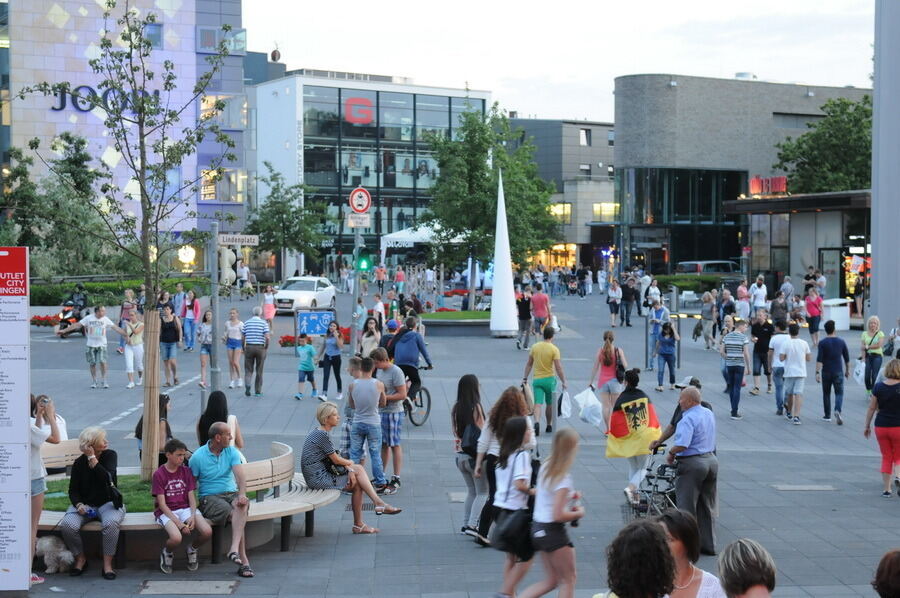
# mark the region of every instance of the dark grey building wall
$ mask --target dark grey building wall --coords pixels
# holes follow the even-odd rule
[[[795,138],[808,130],[804,123],[816,120],[822,113],[820,107],[828,98],[860,99],[872,90],[777,83],[752,80],[722,79],[661,74],[623,76],[615,79],[615,112],[616,140],[614,162],[617,167],[650,167],[732,169],[746,170],[751,175],[771,176],[779,173],[771,168],[778,158],[775,144],[790,136]]]
[[[564,191],[564,182],[570,180],[587,180],[588,176],[579,168],[582,164],[590,166],[590,178],[594,180],[604,179],[608,177],[607,167],[613,164],[613,147],[608,145],[608,132],[614,129],[612,124],[590,121],[572,121],[514,118],[511,122],[512,127],[523,129],[526,137],[531,137],[536,149],[535,158],[541,178],[555,183],[558,191]],[[591,146],[582,146],[580,142],[580,129],[587,129],[591,131]]]
[[[268,61],[268,54],[261,52],[248,52],[243,60],[243,75],[245,85],[256,85],[274,79],[285,77],[286,65],[281,63],[272,63]]]

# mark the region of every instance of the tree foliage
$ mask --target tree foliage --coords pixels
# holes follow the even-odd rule
[[[773,167],[784,171],[788,174],[789,189],[794,193],[808,193],[868,189],[871,185],[872,119],[872,98],[868,94],[857,102],[844,98],[830,99],[821,107],[826,117],[816,122],[808,124],[810,130],[796,139],[788,138],[778,145],[778,162]]]
[[[550,201],[554,187],[540,178],[533,158],[535,147],[519,130],[512,130],[508,117],[495,104],[487,114],[473,111],[462,113],[454,139],[434,135],[431,140],[440,171],[432,191],[433,197],[423,221],[435,227],[437,239],[435,250],[440,261],[452,263],[471,257],[477,260],[489,260],[493,257],[499,173],[502,169],[511,254],[514,263],[522,264],[532,253],[549,248],[559,237],[558,223],[549,213]],[[462,240],[458,245],[450,242],[457,239]]]
[[[322,241],[326,238],[323,232],[325,223],[327,219],[325,202],[305,199],[304,195],[312,192],[313,188],[300,184],[288,185],[281,173],[275,170],[269,162],[264,162],[267,174],[256,179],[268,187],[269,192],[264,202],[251,212],[247,228],[248,233],[259,235],[259,248],[266,251],[279,252],[286,250],[306,254],[312,257],[318,257]]]

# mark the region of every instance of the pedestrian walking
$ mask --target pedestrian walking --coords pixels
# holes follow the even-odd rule
[[[673,444],[667,455],[668,464],[678,463],[678,474],[675,480],[677,507],[696,517],[700,532],[700,553],[706,555],[716,555],[715,536],[717,505],[717,485],[718,463],[716,455],[716,420],[712,411],[701,406],[701,390],[689,385],[680,393],[679,402],[683,415],[676,428]]]
[[[143,316],[145,312],[146,300],[146,285],[142,283],[139,287],[139,289],[135,303],[138,311]]]
[[[874,385],[865,420],[864,436],[869,439],[871,432],[871,426],[874,415],[875,434],[882,457],[881,470],[883,485],[883,496],[888,499],[891,495],[891,487],[892,479],[900,494],[900,484],[897,480],[900,464],[900,360],[892,359],[886,366],[883,380]]]
[[[607,437],[606,458],[625,458],[627,462],[627,484],[623,491],[628,502],[634,505],[638,500],[636,490],[644,476],[647,457],[651,442],[659,438],[661,430],[654,406],[645,392],[638,387],[640,380],[638,367],[625,371],[625,388],[619,395],[613,407],[609,423],[609,433]],[[640,417],[633,416],[640,413]]]
[[[768,319],[768,315],[764,307],[760,307],[756,311],[751,329],[751,340],[754,344],[752,357],[753,365],[752,369],[754,386],[749,393],[754,396],[760,394],[760,381],[761,373],[766,376],[767,384],[767,395],[773,392],[772,378],[769,355],[769,347],[771,339],[775,332],[773,324]]]
[[[782,284],[779,289],[786,303],[790,304],[792,300],[795,293],[795,289],[791,281],[791,276],[785,276]]]
[[[125,289],[124,294],[124,298],[120,308],[120,312],[118,324],[121,328],[125,329],[127,324],[130,320],[130,313],[137,310],[137,305],[134,296],[134,291],[131,289]],[[119,346],[118,344],[117,352],[124,355],[124,348],[127,343],[125,335],[120,335]]]
[[[717,313],[713,297],[710,292],[705,292],[701,298],[701,311],[700,309],[702,332],[706,350],[710,350],[714,348],[714,330],[716,326]]]
[[[143,340],[144,324],[136,308],[130,311],[128,322],[124,325],[126,334],[122,337],[126,339],[125,354],[125,369],[129,381],[125,388],[130,389],[142,384],[144,365],[144,347]],[[135,381],[135,370],[137,373],[137,378]]]
[[[536,343],[531,349],[526,363],[522,383],[527,383],[529,374],[534,367],[534,375],[532,384],[535,400],[535,436],[540,436],[541,406],[546,405],[547,424],[546,433],[552,432],[552,419],[553,397],[556,387],[556,375],[558,375],[564,391],[567,387],[567,381],[561,363],[561,355],[559,349],[553,342],[555,332],[554,328],[546,326],[543,333],[543,341]]]
[[[657,372],[657,383],[656,391],[661,393],[664,389],[663,384],[665,368],[668,365],[669,373],[669,384],[670,389],[675,390],[676,343],[680,341],[680,337],[677,331],[670,321],[668,321],[662,324],[660,335],[657,341],[657,345],[655,351],[658,357]]]
[[[199,299],[197,299],[194,291],[190,290],[186,293],[180,313],[184,330],[183,341],[185,351],[191,352],[195,349],[196,333],[197,326],[201,318],[201,308]]]
[[[657,349],[662,329],[662,325],[670,321],[670,312],[659,300],[655,300],[651,305],[649,316],[649,341],[647,346],[647,350],[650,354],[648,358],[649,364],[648,371],[654,370],[654,361],[657,356]]]
[[[552,316],[552,310],[550,302],[550,298],[544,291],[544,287],[543,283],[537,283],[535,287],[535,292],[531,298],[531,308],[533,319],[533,328],[535,336],[542,334],[544,328]]]
[[[771,364],[772,377],[774,385],[776,408],[776,415],[781,417],[784,413],[784,362],[781,358],[784,343],[791,339],[787,332],[787,322],[783,320],[777,320],[774,325],[775,332],[770,341],[768,359]]]
[[[163,311],[164,306],[169,305],[171,309],[173,314],[175,314],[175,307],[169,292],[165,290],[161,290],[158,295],[157,298],[156,308],[161,316]]]
[[[622,296],[621,300],[624,313],[620,314],[620,324],[627,327],[631,327],[631,314],[640,297],[639,290],[635,288],[635,279],[629,278],[621,289]]]
[[[814,347],[818,346],[819,329],[821,320],[822,306],[822,299],[815,289],[811,289],[805,301],[805,307],[809,329],[809,333]]]
[[[263,295],[263,318],[267,323],[272,331],[275,318],[276,312],[275,300],[276,292],[272,285],[266,285]]]
[[[731,420],[741,420],[743,416],[739,413],[740,395],[745,373],[750,370],[750,356],[749,347],[750,341],[746,334],[747,326],[747,320],[737,319],[734,330],[723,336],[720,351],[721,355],[725,358],[726,376],[730,397],[731,409]]]
[[[254,306],[252,310],[252,317],[242,324],[241,329],[244,358],[244,380],[245,396],[251,396],[251,380],[256,397],[262,397],[264,368],[270,336],[270,329],[267,323],[261,318],[262,310],[261,306]]]
[[[244,289],[247,288],[250,282],[250,269],[244,261],[239,259],[237,263],[236,272],[239,292],[240,300],[243,300],[245,292]]]
[[[374,349],[378,347],[381,339],[381,333],[378,327],[376,318],[371,316],[364,319],[363,329],[360,334],[360,355],[363,357],[368,357]]]
[[[173,313],[174,313],[183,319],[185,315],[182,313],[186,297],[186,292],[185,294],[183,283],[179,282],[176,285],[176,292],[171,296],[171,300],[173,307]]]
[[[105,306],[99,305],[94,307],[94,313],[86,316],[65,330],[66,333],[71,333],[80,328],[84,328],[86,332],[86,349],[85,354],[92,380],[91,388],[95,389],[100,386],[105,389],[109,388],[107,377],[108,366],[107,339],[107,330],[112,329],[122,335],[127,335],[125,330],[115,325],[106,315]],[[63,331],[57,331],[57,336],[61,336]]]
[[[460,532],[474,538],[484,545],[488,542],[487,537],[480,534],[478,529],[480,516],[489,497],[489,485],[487,476],[475,476],[475,469],[478,452],[478,440],[485,425],[486,419],[480,396],[480,387],[477,377],[473,374],[467,374],[459,378],[456,401],[451,411],[451,430],[453,434],[457,466],[467,487],[467,494],[464,505],[463,525]]]
[[[199,386],[204,389],[209,387],[207,380],[207,374],[209,370],[209,364],[211,356],[213,339],[213,315],[211,310],[207,308],[203,315],[197,330],[197,341],[200,346],[200,379]]]
[[[331,372],[333,371],[338,393],[336,399],[341,401],[342,397],[342,381],[340,372],[341,368],[341,354],[344,343],[343,338],[339,325],[336,320],[332,320],[329,324],[325,335],[320,346],[318,358],[320,366],[323,368],[323,376],[322,393],[318,398],[323,402],[328,400],[328,389]]]
[[[824,414],[823,421],[831,422],[831,391],[833,387],[835,396],[834,407],[834,416],[838,425],[842,425],[842,407],[844,388],[844,380],[849,378],[849,352],[845,341],[836,335],[834,320],[829,320],[823,325],[827,336],[819,343],[816,364],[816,381],[822,384]]]
[[[229,388],[240,388],[243,384],[241,359],[243,352],[243,339],[241,331],[244,323],[239,319],[237,309],[232,308],[229,312],[229,318],[225,324],[225,333],[222,338],[222,341],[226,346],[230,377]]]
[[[610,324],[614,329],[616,326],[616,322],[619,318],[620,306],[623,296],[623,290],[620,288],[617,280],[613,278],[610,283],[607,295],[606,302],[608,306],[610,314]]]
[[[787,321],[789,313],[790,307],[789,303],[785,299],[785,295],[783,291],[779,290],[776,294],[770,305],[770,314],[772,322],[775,323],[779,321]]]
[[[363,464],[367,445],[372,474],[372,483],[377,490],[387,485],[381,457],[382,433],[379,409],[387,405],[385,387],[382,382],[373,377],[375,367],[373,359],[369,356],[361,358],[356,378],[348,385],[348,406],[353,412],[353,420],[350,436],[350,459],[357,464]]]
[[[662,292],[658,285],[658,280],[654,278],[649,281],[649,285],[645,288],[641,284],[642,292],[642,301],[641,306],[643,309],[639,310],[640,313],[644,313],[653,307],[656,302],[662,302]]]
[[[529,345],[529,341],[534,327],[532,322],[531,301],[531,288],[527,286],[516,296],[516,304],[518,320],[518,335],[516,339],[516,344],[517,350],[522,350],[524,340],[524,348],[527,349]]]
[[[760,274],[753,285],[751,285],[750,290],[751,316],[755,316],[757,310],[761,309],[765,309],[768,307],[767,298],[768,291],[764,281],[764,276]]]
[[[790,340],[783,345],[781,357],[785,364],[784,371],[786,402],[786,416],[796,425],[801,425],[800,414],[802,408],[803,394],[807,372],[806,363],[811,361],[811,351],[808,343],[799,338],[799,325],[792,323],[789,327]]]
[[[375,279],[379,295],[376,297],[380,298],[380,294],[384,294],[384,287],[386,279],[386,269],[384,265],[385,264],[381,264],[375,268]]]
[[[379,293],[375,293],[373,298],[374,302],[372,309],[372,316],[376,319],[378,332],[382,333],[385,329],[386,317],[385,306],[382,300],[382,295]],[[368,356],[368,354],[364,354],[363,356]]]
[[[826,290],[827,283],[827,279],[821,271],[817,270],[815,272],[816,281],[815,284],[815,288],[820,297],[823,299],[826,297],[827,288]]]
[[[865,363],[865,375],[864,379],[867,395],[870,396],[883,362],[883,345],[885,341],[885,336],[884,332],[880,330],[880,321],[878,317],[873,315],[868,318],[866,324],[866,330],[861,333],[861,352],[860,359],[863,359]]]
[[[719,316],[718,320],[719,324],[719,330],[724,333],[723,329],[726,316],[734,316],[736,313],[736,305],[731,293],[728,289],[723,289],[717,305]]]
[[[404,271],[402,266],[398,266],[394,276],[394,280],[397,291],[398,294],[402,294],[404,291],[406,280],[406,275]]]
[[[615,334],[610,330],[604,332],[603,338],[604,344],[598,351],[589,378],[589,385],[592,390],[597,390],[600,394],[602,409],[603,419],[607,429],[603,432],[608,432],[610,417],[612,408],[623,389],[624,374],[628,367],[628,363],[623,350],[615,345]]]
[[[160,347],[160,358],[163,363],[165,381],[164,388],[179,384],[177,372],[177,346],[182,341],[183,335],[180,319],[174,315],[172,305],[165,302],[162,309],[159,337]]]
[[[574,596],[576,577],[576,553],[566,529],[566,524],[576,522],[584,516],[585,510],[581,503],[581,495],[575,488],[570,471],[578,451],[579,435],[573,428],[565,428],[557,432],[554,436],[550,455],[541,466],[537,478],[533,517],[531,528],[531,540],[534,550],[540,552],[545,572],[545,577],[518,594],[519,598],[536,598],[559,588],[557,595],[561,598],[570,598]]]

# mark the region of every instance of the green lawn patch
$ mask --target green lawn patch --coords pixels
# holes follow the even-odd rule
[[[487,311],[481,311],[469,310],[467,311],[454,311],[442,312],[424,313],[420,315],[423,320],[438,320],[479,319],[490,319],[491,312]]]

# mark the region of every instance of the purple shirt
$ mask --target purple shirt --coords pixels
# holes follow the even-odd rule
[[[164,464],[153,473],[151,494],[155,496],[164,495],[166,504],[171,511],[190,507],[189,494],[196,486],[195,481],[190,469],[185,465],[180,466],[174,473],[168,471]],[[162,512],[158,507],[154,512],[154,517],[159,517]]]

